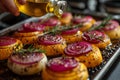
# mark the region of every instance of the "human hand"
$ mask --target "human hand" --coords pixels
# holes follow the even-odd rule
[[[9,12],[16,16],[18,16],[20,14],[18,9],[16,5],[15,4],[14,0],[0,0],[0,10],[2,10],[2,12]],[[17,1],[21,4],[25,4],[26,0],[19,0]]]

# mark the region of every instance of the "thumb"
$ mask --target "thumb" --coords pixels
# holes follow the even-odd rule
[[[0,0],[2,5],[3,5],[6,10],[17,16],[19,15],[19,13],[18,9],[15,4],[14,1],[15,0]]]

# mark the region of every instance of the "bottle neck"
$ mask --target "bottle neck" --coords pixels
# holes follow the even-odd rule
[[[67,4],[66,1],[62,1],[54,0],[52,2],[52,0],[47,4],[46,11],[49,13],[54,13],[57,17],[61,17],[62,13],[65,11],[66,11]]]

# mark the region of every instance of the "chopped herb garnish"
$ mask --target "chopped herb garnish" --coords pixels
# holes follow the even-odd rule
[[[69,29],[79,28],[83,26],[82,24],[77,24],[79,25],[70,26],[72,25],[66,26],[56,26],[52,29],[48,29],[48,31],[47,32],[54,35],[57,34],[58,34],[65,30],[71,30]]]
[[[92,26],[89,30],[89,31],[93,30],[97,30],[102,28],[105,27],[112,18],[112,16],[109,16],[103,20],[100,25],[96,26]]]
[[[89,34],[90,40],[94,39],[99,40],[103,42],[103,38],[105,37],[101,36],[98,36],[94,34]]]
[[[35,53],[36,52],[41,53],[45,53],[45,51],[43,50],[38,49],[33,47],[33,45],[29,45],[28,48],[24,49],[20,49],[20,50],[14,52],[15,54],[19,53],[18,54],[26,55],[26,53]]]

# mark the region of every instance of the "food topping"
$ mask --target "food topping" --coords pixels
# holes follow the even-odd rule
[[[79,30],[80,29],[76,28],[74,29],[73,29],[62,31],[62,34],[69,34],[67,35],[71,34],[74,34],[78,32]]]
[[[18,54],[12,55],[10,58],[10,60],[18,64],[27,65],[35,63],[40,61],[44,56],[43,57],[42,53],[41,53],[35,52],[37,53],[23,53],[27,55],[22,55]]]
[[[90,44],[86,42],[77,42],[75,43],[69,44],[65,49],[65,54],[69,56],[77,56],[81,55],[86,54],[92,50],[92,48],[91,44]]]
[[[113,30],[117,27],[119,27],[119,23],[116,21],[112,20],[107,23],[107,24],[103,29],[106,31]]]
[[[50,62],[47,63],[47,67],[51,70],[57,72],[61,72],[71,70],[76,67],[78,67],[76,66],[80,63],[76,60],[74,59],[76,58],[64,57],[57,57],[59,58],[54,58],[48,61]]]
[[[98,43],[102,41],[103,41],[104,37],[105,37],[104,33],[100,31],[94,30],[95,31],[84,32],[82,36],[83,39],[88,42],[93,43]]]
[[[0,46],[5,46],[13,44],[17,41],[16,39],[11,37],[5,36],[1,37],[0,38]]]
[[[89,22],[93,19],[92,18],[91,16],[87,16],[83,18],[79,18],[77,17],[72,20],[73,24],[77,24]]]
[[[46,20],[41,20],[39,21],[42,25],[47,26],[56,26],[60,24],[60,21],[58,19],[52,18],[50,18]]]
[[[30,32],[39,31],[43,31],[45,28],[43,25],[37,22],[30,22],[32,23],[27,23],[23,24],[22,28],[18,29],[19,32]]]
[[[63,42],[63,38],[59,35],[43,35],[45,36],[41,36],[38,38],[38,42],[39,44],[50,45],[58,44]]]

